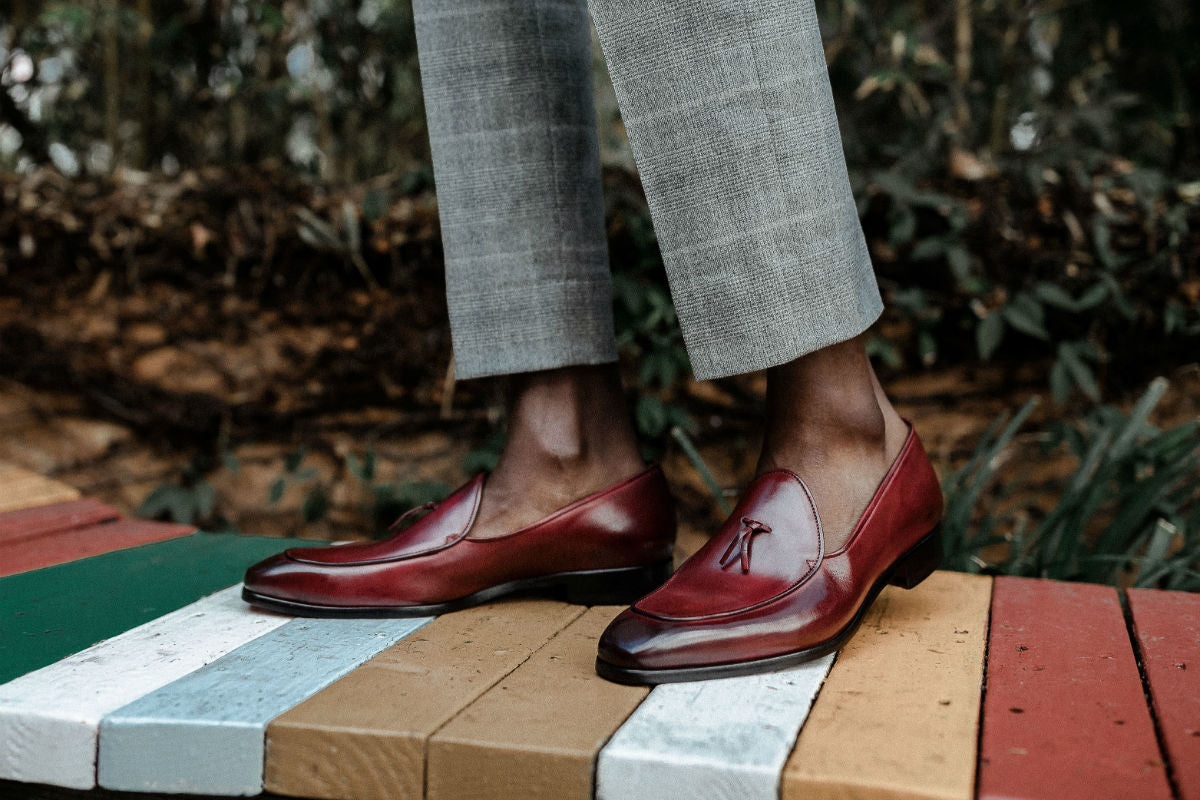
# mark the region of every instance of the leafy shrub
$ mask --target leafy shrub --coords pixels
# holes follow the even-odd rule
[[[997,418],[967,463],[945,481],[946,509],[942,527],[948,549],[948,566],[958,570],[1113,583],[1129,580],[1140,586],[1200,591],[1200,424],[1195,419],[1168,430],[1159,430],[1146,421],[1168,386],[1162,378],[1153,382],[1127,415],[1110,406],[1100,406],[1079,423],[1057,422],[1039,436],[1042,454],[1066,446],[1079,462],[1050,512],[1038,516],[1027,508],[1004,510],[1004,502],[1019,485],[1008,468],[1003,487],[997,480],[1004,466],[1004,455],[1035,406],[1034,398],[1009,419]],[[999,558],[985,558],[998,547],[1004,552]]]
[[[164,519],[188,525],[212,521],[217,499],[215,488],[204,478],[206,464],[194,462],[185,467],[178,483],[168,483],[157,486],[150,492],[135,511],[137,516],[153,519]]]
[[[1193,352],[1200,337],[1200,158],[1200,84],[1186,76],[1197,74],[1200,15],[1191,4],[1169,0],[1141,6],[1107,0],[1083,5],[1050,0],[930,4],[898,0],[863,5],[853,0],[818,0],[852,179],[881,278],[894,313],[909,322],[909,340],[876,343],[872,349],[899,367],[907,350],[922,364],[998,356],[1051,358],[1050,389],[1060,403],[1076,392],[1098,402],[1106,382],[1125,390],[1141,384],[1145,369]]]
[[[634,407],[635,423],[644,443],[646,458],[659,458],[670,442],[673,428],[692,433],[696,426],[681,403],[676,402],[679,388],[690,373],[690,364],[667,283],[657,240],[641,190],[624,176],[614,171],[607,176],[606,197],[613,276],[614,321],[619,351],[636,367],[635,379],[638,390]]]
[[[281,4],[259,0],[188,3],[112,3],[89,0],[62,2],[28,1],[0,17],[0,41],[14,43],[13,53],[0,50],[0,65],[17,54],[29,55],[35,65],[31,76],[7,74],[0,87],[12,99],[3,116],[21,136],[20,151],[13,157],[0,152],[0,166],[52,161],[69,173],[105,172],[114,167],[186,169],[213,163],[287,163],[297,170],[340,182],[401,169],[428,157],[411,3],[350,0]]]
[[[366,491],[369,499],[364,505],[364,516],[373,522],[373,529],[377,534],[384,535],[391,524],[404,513],[428,502],[440,500],[449,495],[453,487],[439,481],[410,481],[399,483],[377,481],[376,471],[377,459],[374,449],[368,448],[361,460],[352,453],[345,455],[345,466]]]

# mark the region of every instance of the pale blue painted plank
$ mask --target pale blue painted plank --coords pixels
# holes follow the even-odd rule
[[[233,795],[253,795],[262,791],[265,731],[267,723],[428,622],[430,618],[409,619],[295,619],[198,670],[105,716],[99,728],[98,784],[114,790]]]

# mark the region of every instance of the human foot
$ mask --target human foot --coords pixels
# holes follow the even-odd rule
[[[889,583],[911,588],[935,570],[941,559],[940,521],[942,498],[937,478],[913,429],[894,411],[875,378],[861,342],[851,340],[768,371],[767,424],[757,472],[724,525],[664,585],[618,616],[600,638],[596,668],[601,676],[623,683],[650,684],[724,677],[772,670],[818,658],[840,647],[851,636],[877,594]]]
[[[660,584],[670,572],[675,529],[674,506],[660,467],[643,465],[621,400],[619,378],[612,366],[571,368],[515,377],[508,440],[497,468],[489,476],[477,475],[441,502],[427,504],[427,514],[383,541],[328,548],[290,549],[247,570],[242,597],[256,605],[308,616],[423,616],[471,606],[513,593],[549,593],[575,603],[628,603]]]

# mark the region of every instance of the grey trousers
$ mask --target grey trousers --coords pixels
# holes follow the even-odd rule
[[[859,334],[880,315],[882,304],[850,189],[813,0],[589,0],[652,217],[696,379],[720,377],[773,366]],[[467,378],[616,360],[592,78],[590,37],[585,0],[415,0],[414,8],[446,263],[447,292],[457,376]]]

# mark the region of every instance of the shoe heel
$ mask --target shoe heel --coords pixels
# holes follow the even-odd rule
[[[892,585],[908,589],[914,588],[937,569],[941,564],[943,557],[943,545],[940,524],[898,560],[894,566],[888,582]]]
[[[560,585],[557,594],[569,603],[580,605],[626,605],[631,604],[660,586],[672,573],[674,564],[669,560],[641,567],[590,571],[566,576]]]

